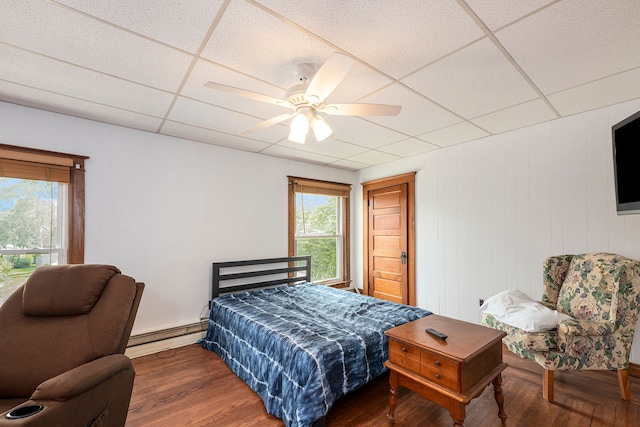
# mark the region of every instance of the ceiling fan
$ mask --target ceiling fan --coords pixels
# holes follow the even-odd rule
[[[292,118],[288,140],[299,143],[304,143],[311,127],[317,141],[322,141],[333,135],[332,129],[323,117],[318,114],[350,116],[395,116],[401,111],[401,107],[393,105],[359,103],[337,104],[326,104],[326,99],[346,76],[354,62],[352,58],[340,53],[334,53],[319,69],[314,75],[314,66],[306,63],[297,65],[296,72],[301,83],[293,86],[286,91],[284,100],[266,95],[214,82],[205,83],[206,87],[260,101],[291,108],[293,112],[280,115],[264,121],[242,131],[242,134],[250,133],[276,124]]]

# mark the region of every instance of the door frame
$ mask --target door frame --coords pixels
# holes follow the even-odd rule
[[[369,272],[369,208],[368,203],[370,191],[403,184],[407,184],[407,249],[408,263],[407,267],[408,305],[415,306],[416,302],[415,275],[415,180],[416,171],[404,174],[375,180],[362,183],[363,207],[363,293],[369,296],[369,285],[370,281]]]

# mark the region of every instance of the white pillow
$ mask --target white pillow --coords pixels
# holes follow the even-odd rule
[[[556,329],[559,321],[572,318],[570,316],[551,309],[536,301],[522,292],[517,290],[508,290],[499,293],[487,299],[480,308],[480,311],[491,315],[498,320],[509,325],[513,326],[528,332],[541,332]]]

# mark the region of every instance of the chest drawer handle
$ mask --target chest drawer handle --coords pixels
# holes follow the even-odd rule
[[[441,364],[441,362],[437,360],[436,359],[435,364],[436,366],[440,366]]]
[[[440,374],[436,374],[435,377],[436,379],[440,379]]]
[[[404,347],[402,347],[401,350],[403,352],[407,352],[407,349]]]

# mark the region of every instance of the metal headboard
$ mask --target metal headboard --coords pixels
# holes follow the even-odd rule
[[[311,280],[311,256],[298,256],[294,257],[287,257],[225,262],[213,262],[211,296],[212,300],[223,293],[229,293],[253,289],[287,284],[288,285]],[[223,286],[223,282],[245,279],[242,284]],[[283,277],[286,273],[286,277],[265,280],[270,276],[279,275]],[[236,272],[223,273],[222,269],[236,269]],[[287,267],[276,266],[286,263]]]

